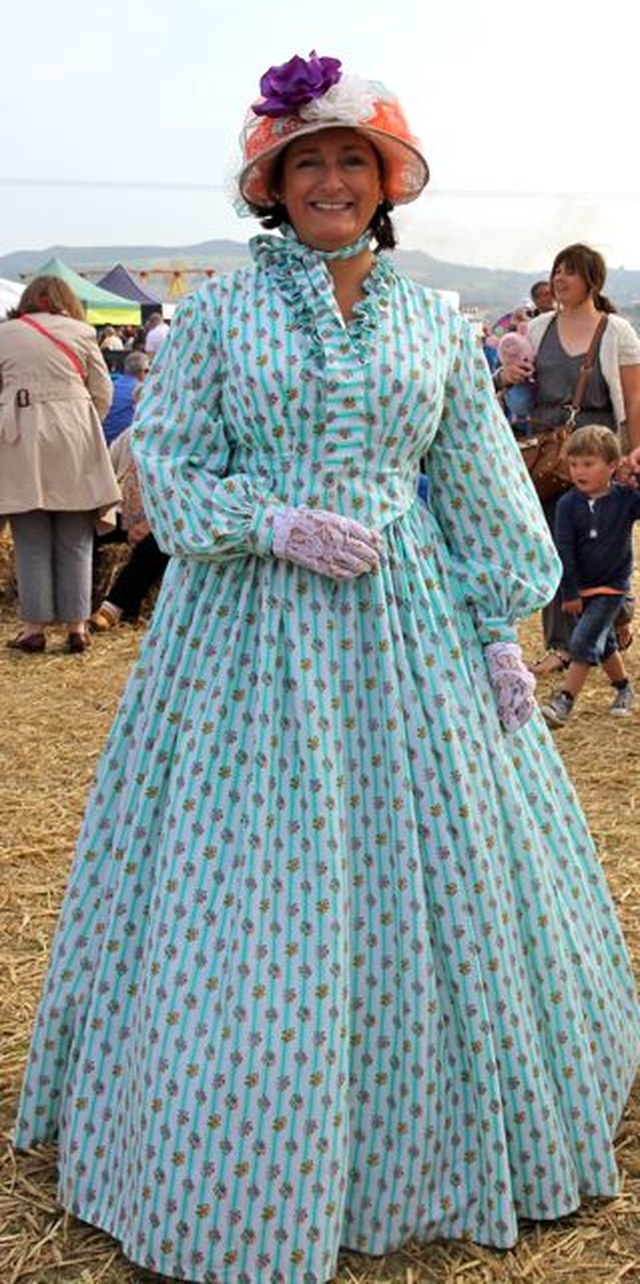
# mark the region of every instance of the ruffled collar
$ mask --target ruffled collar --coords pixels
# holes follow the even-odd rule
[[[317,251],[299,241],[292,229],[287,228],[282,236],[260,235],[250,240],[250,250],[255,262],[269,273],[279,292],[286,301],[308,342],[307,366],[311,365],[318,376],[326,370],[327,344],[347,338],[361,361],[366,363],[372,357],[379,327],[395,277],[395,271],[388,257],[382,254],[375,256],[371,270],[363,282],[364,295],[354,306],[352,318],[346,324],[337,305],[327,260],[333,257]],[[353,247],[347,247],[347,253],[340,252],[339,257],[348,257],[350,253],[359,253],[368,244],[365,237]]]

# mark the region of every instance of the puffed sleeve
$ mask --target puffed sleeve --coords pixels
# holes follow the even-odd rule
[[[251,554],[268,555],[272,539],[266,510],[279,501],[242,474],[229,474],[230,442],[221,411],[221,388],[224,371],[220,340],[220,311],[214,282],[183,303],[176,312],[168,334],[145,381],[132,428],[132,449],[137,465],[145,512],[161,549],[170,554],[220,560]]]
[[[445,392],[441,421],[427,456],[427,470],[430,480],[430,504],[454,560],[455,588],[472,613],[482,643],[516,640],[516,622],[546,604],[554,595],[562,569],[545,519],[515,440],[496,399],[486,361],[465,319],[452,311],[449,320],[450,327]]]

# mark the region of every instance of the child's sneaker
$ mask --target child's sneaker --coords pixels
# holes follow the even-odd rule
[[[550,697],[549,701],[545,704],[541,706],[541,711],[544,718],[548,725],[552,727],[561,727],[567,723],[573,710],[574,704],[573,698],[567,693],[563,691],[559,691]]]
[[[635,699],[635,694],[630,683],[625,686],[617,690],[614,700],[610,708],[610,713],[617,716],[625,716],[630,714],[633,710]]]

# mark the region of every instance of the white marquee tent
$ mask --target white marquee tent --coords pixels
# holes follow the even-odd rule
[[[0,318],[4,318],[8,310],[16,306],[25,287],[24,283],[15,282],[8,279],[0,278]]]

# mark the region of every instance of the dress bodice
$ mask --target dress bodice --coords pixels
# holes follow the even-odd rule
[[[258,479],[281,500],[329,508],[383,525],[401,515],[415,500],[419,463],[440,415],[449,356],[447,306],[435,295],[399,278],[386,256],[377,257],[351,321],[346,323],[337,305],[327,264],[295,241],[260,236],[252,243],[256,272],[240,272],[220,284],[220,323],[226,375],[222,392],[223,417],[231,437],[231,469]]]
[[[337,306],[327,266],[318,256],[279,238],[261,238],[252,246],[257,265],[214,280],[181,306],[163,355],[146,380],[132,435],[146,509],[160,546],[172,554],[220,562],[246,555],[272,559],[273,513],[281,506],[315,506],[355,518],[386,536],[404,519],[412,526],[416,558],[424,558],[434,542],[442,542],[455,562],[453,574],[461,600],[473,601],[483,638],[511,640],[514,616],[537,609],[557,580],[557,559],[519,451],[497,403],[484,357],[466,322],[441,296],[397,274],[383,257],[376,263],[352,322],[346,323]],[[425,456],[429,475],[429,512],[421,505],[417,522],[417,469]],[[536,536],[528,539],[525,516]]]

